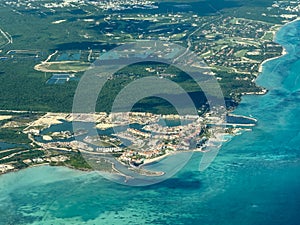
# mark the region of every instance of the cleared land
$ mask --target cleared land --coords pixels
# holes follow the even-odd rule
[[[64,73],[71,72],[80,72],[85,71],[89,68],[90,64],[91,63],[76,61],[61,61],[59,62],[46,62],[39,64],[34,67],[35,70],[43,72],[54,72],[52,73],[60,72]]]

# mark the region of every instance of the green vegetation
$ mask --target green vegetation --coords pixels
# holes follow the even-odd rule
[[[26,113],[16,114],[12,112],[7,112],[13,118],[0,121],[0,141],[17,144],[17,147],[0,153],[0,163],[11,163],[16,168],[24,168],[31,165],[49,162],[53,165],[64,165],[78,169],[89,170],[91,167],[80,153],[66,152],[55,150],[35,149],[27,135],[23,133],[24,128],[44,112],[71,112],[75,92],[80,78],[89,66],[104,53],[121,44],[141,40],[165,40],[176,43],[187,48],[203,58],[203,62],[210,68],[221,86],[228,110],[235,107],[243,94],[261,92],[261,88],[256,86],[254,82],[259,73],[258,69],[262,61],[281,54],[282,47],[273,42],[273,34],[286,20],[278,16],[289,12],[281,0],[282,7],[272,7],[273,0],[234,0],[230,1],[224,0],[213,1],[209,0],[175,0],[159,1],[159,9],[142,11],[135,9],[123,11],[104,11],[93,5],[88,1],[83,4],[72,2],[72,6],[54,7],[50,9],[44,5],[45,1],[25,0],[17,3],[6,1],[0,3],[1,22],[0,29],[0,109],[29,111]],[[153,76],[172,80],[182,87],[192,98],[197,108],[204,112],[208,110],[206,97],[196,82],[183,72],[172,66],[151,62],[145,62],[126,67],[111,76],[101,91],[97,101],[96,110],[110,112],[113,101],[122,89],[131,82],[142,77]],[[160,98],[150,97],[141,100],[134,105],[133,111],[144,111],[163,114],[177,114],[176,109],[168,102]],[[54,73],[72,73],[76,78],[59,85],[50,85],[46,83]],[[91,158],[93,168],[114,172],[112,164],[105,159]],[[99,140],[95,144],[104,147],[112,146],[105,140]],[[69,160],[48,160],[52,157],[67,156]],[[212,135],[206,128],[201,135],[208,138]],[[151,175],[151,172],[141,170],[140,173]],[[211,91],[210,95],[217,97],[216,92]],[[199,82],[205,82],[208,78],[203,77]],[[117,152],[113,157],[120,157]],[[42,113],[31,113],[36,110]],[[169,142],[175,144],[175,140]]]
[[[113,165],[112,164],[109,160],[102,158],[94,158],[96,159],[91,158],[89,159],[88,160],[89,164],[91,165],[94,170],[103,171],[112,173],[116,173],[116,170],[113,169]]]
[[[0,47],[6,44],[7,42],[6,38],[0,33]]]
[[[272,31],[268,31],[270,32],[266,32],[262,38],[262,39],[272,41],[274,37],[274,35]]]
[[[1,128],[0,131],[0,141],[11,143],[23,144],[27,144],[31,143],[31,142],[26,134],[22,133],[22,129],[16,128]]]
[[[249,72],[250,76],[257,76],[258,65],[266,58],[277,56],[281,51],[280,47],[270,47],[262,46],[256,39],[272,43],[269,36],[277,24],[282,23],[279,17],[262,16],[264,12],[278,14],[273,9],[266,11],[266,7],[271,6],[273,1],[262,1],[256,0],[247,2],[238,0],[213,2],[205,0],[202,1],[186,1],[187,9],[174,6],[173,1],[160,3],[161,10],[144,10],[142,16],[133,11],[113,13],[99,10],[93,6],[88,4],[79,7],[78,11],[66,7],[62,8],[48,9],[42,7],[39,1],[31,3],[36,6],[36,10],[28,10],[25,5],[15,6],[6,5],[0,8],[0,12],[3,18],[1,29],[13,37],[13,43],[4,47],[0,53],[0,58],[5,56],[6,60],[0,60],[0,108],[4,109],[49,111],[56,112],[70,112],[72,108],[72,102],[77,85],[77,81],[72,81],[59,85],[47,85],[46,81],[52,76],[52,72],[74,72],[76,77],[80,77],[88,66],[103,53],[120,44],[140,39],[150,39],[155,40],[164,37],[186,47],[189,37],[191,42],[191,49],[203,56],[206,63],[214,68],[220,68],[216,72],[218,77],[222,77],[223,70],[232,75],[231,79],[228,75],[225,80],[231,82],[221,85],[226,97],[237,96],[254,88],[251,79],[241,82],[236,82],[234,77],[239,76],[239,72]],[[107,82],[99,97],[97,111],[110,111],[111,105],[117,93],[134,79],[144,76],[156,75],[157,72],[177,75],[169,79],[174,80],[190,93],[201,92],[195,83],[181,72],[171,67],[160,69],[151,62],[122,69],[113,80]],[[169,106],[159,105],[166,102],[156,99],[147,99],[137,103],[135,110],[153,109],[151,112],[170,113]],[[260,55],[247,55],[247,53],[258,49],[262,50]],[[165,9],[172,9],[174,14],[167,14]],[[154,72],[144,70],[153,66]],[[205,34],[202,31],[209,31],[214,30],[218,31]],[[22,12],[15,14],[10,8]],[[215,10],[221,10],[221,17]],[[231,49],[235,58],[230,55]],[[13,25],[10,21],[17,21]],[[34,23],[34,30],[30,27]],[[47,58],[55,52],[53,57]],[[75,59],[78,53],[79,57]]]
[[[89,170],[93,168],[86,162],[86,160],[82,157],[81,153],[74,153],[69,155],[70,159],[65,162],[64,161],[64,165],[77,169],[84,170]]]
[[[2,152],[0,152],[0,158],[6,157],[12,154],[20,152],[20,150],[23,150],[21,149],[11,149],[13,150]]]
[[[0,163],[4,163],[13,162],[16,164],[23,164],[23,160],[30,158],[36,158],[44,156],[45,154],[43,151],[39,150],[21,150],[21,149],[16,152],[15,150],[11,152],[12,153],[7,156],[12,156],[4,159],[0,159]]]
[[[241,50],[235,53],[236,58],[237,57],[244,57],[247,52],[247,50]]]

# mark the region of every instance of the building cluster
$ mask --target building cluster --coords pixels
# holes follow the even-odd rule
[[[42,148],[47,149],[55,149],[65,151],[91,151],[94,149],[91,147],[86,143],[79,141],[73,140],[75,141],[66,142],[68,141],[61,141],[42,143],[40,142],[38,143]]]
[[[146,0],[106,0],[102,1],[92,0],[93,1],[89,1],[89,4],[95,5],[95,6],[100,8],[104,10],[111,10],[116,11],[132,9],[136,8],[145,9],[153,8],[157,8],[154,1]]]
[[[138,124],[144,124],[153,123],[157,122],[160,116],[160,115],[150,113],[146,112],[112,112],[106,119],[104,122],[113,123],[119,125],[124,125],[137,123]]]
[[[28,10],[36,10],[47,9],[53,11],[57,9],[67,8],[79,8],[83,6],[91,6],[105,10],[116,11],[132,9],[138,8],[141,9],[152,9],[158,7],[154,1],[148,0],[100,0],[102,1],[94,0],[68,0],[50,1],[52,0],[46,1],[27,0],[21,1],[10,1],[8,0],[4,2],[5,5],[17,8],[24,8]]]
[[[70,159],[68,156],[60,155],[56,155],[58,156],[44,157],[40,157],[31,159],[27,159],[23,160],[23,164],[24,163],[28,165],[34,164],[49,163],[55,163],[64,162]]]
[[[96,113],[93,119],[100,123],[105,123],[109,122],[113,125],[126,125],[128,128],[120,132],[105,135],[85,136],[82,141],[74,140],[73,141],[63,140],[69,137],[72,133],[67,131],[53,132],[48,135],[52,139],[40,141],[36,141],[38,136],[44,137],[46,135],[41,135],[41,130],[34,126],[30,126],[26,131],[35,144],[46,150],[69,151],[88,153],[95,155],[109,153],[117,153],[122,155],[118,159],[123,162],[128,163],[137,162],[143,162],[143,160],[155,158],[164,155],[169,152],[191,150],[200,147],[199,143],[203,143],[203,139],[200,134],[205,126],[205,118],[197,115],[162,115],[143,112],[120,112],[111,114],[101,113]],[[91,122],[91,114],[74,114],[64,115],[60,114],[59,116],[64,118],[68,121],[72,121]],[[50,161],[40,157],[30,161],[24,163],[41,163]],[[177,121],[172,125],[164,124],[163,121]],[[56,141],[51,137],[62,138],[62,141]],[[88,134],[87,130],[83,130],[78,133]],[[138,124],[137,128],[130,127],[133,124]],[[52,158],[50,162],[56,162]]]
[[[300,7],[299,0],[290,1],[274,1],[274,4],[273,2],[272,7],[268,7],[269,10],[273,9],[271,8],[275,9],[286,12],[288,16],[288,18],[293,18],[294,16],[298,17],[297,16],[300,10]],[[295,14],[290,14],[293,13]]]
[[[142,130],[138,130],[129,128],[121,134],[122,138],[126,138],[134,143],[124,150],[123,154],[119,158],[119,160],[125,163],[136,162],[141,162],[146,159],[149,159],[166,154],[166,152],[182,151],[195,149],[197,145],[195,145],[203,139],[200,137],[200,133],[204,125],[202,118],[199,118],[184,125],[174,126],[172,127],[155,124],[145,125]]]

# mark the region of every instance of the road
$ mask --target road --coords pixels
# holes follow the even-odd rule
[[[6,32],[4,32],[0,27],[0,32],[5,38],[6,40],[7,38],[7,43],[2,46],[2,48],[7,45],[10,44],[14,43],[13,42],[13,40],[10,34]]]
[[[192,47],[191,37],[200,30],[204,28],[208,23],[203,23],[205,24],[201,24],[203,25],[199,27],[198,28],[188,35],[186,40],[187,42],[187,47],[185,51],[183,53],[173,60],[173,63],[176,63],[179,59],[183,58],[190,52],[190,48]],[[221,16],[216,18],[215,20],[217,20],[222,18],[222,14]]]

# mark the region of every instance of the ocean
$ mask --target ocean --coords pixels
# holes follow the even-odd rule
[[[298,225],[300,220],[300,100],[300,63],[298,50],[300,43],[300,21],[295,21],[286,25],[277,32],[276,41],[285,47],[288,54],[264,64],[262,73],[257,80],[257,84],[265,87],[270,91],[264,96],[244,96],[241,103],[234,113],[256,118],[258,122],[251,132],[245,132],[223,145],[218,155],[209,168],[202,172],[198,170],[201,153],[195,153],[187,165],[175,176],[163,182],[148,187],[132,187],[114,183],[101,177],[97,173],[76,171],[67,168],[46,166],[32,168],[0,176],[0,225],[35,224],[51,225],[68,224],[164,224],[255,225],[272,225],[276,224]]]

